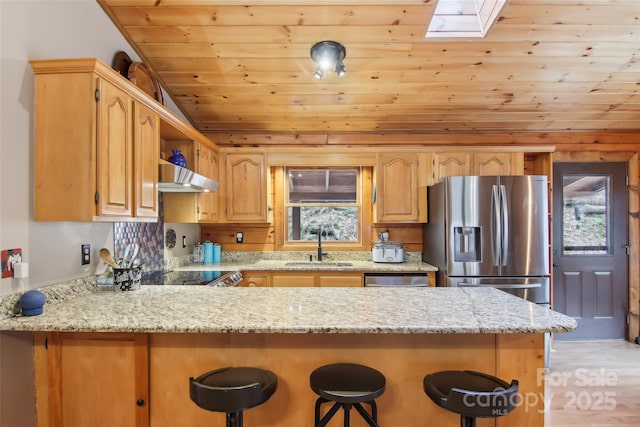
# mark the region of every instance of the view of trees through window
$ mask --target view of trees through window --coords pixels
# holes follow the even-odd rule
[[[564,229],[563,233],[564,245],[563,250],[565,254],[609,254],[609,209],[610,185],[608,176],[578,176],[568,176],[563,178],[564,218]]]
[[[360,235],[360,198],[358,194],[360,172],[360,168],[315,168],[311,169],[289,168],[287,172],[287,187],[285,205],[287,216],[287,241],[316,241],[320,233],[323,240],[353,242],[359,241]]]

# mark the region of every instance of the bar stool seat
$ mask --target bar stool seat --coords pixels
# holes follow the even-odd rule
[[[273,395],[277,388],[277,377],[273,372],[253,367],[227,367],[205,373],[196,378],[190,377],[190,399],[204,410],[226,413],[226,427],[243,427],[243,411],[261,404],[265,402]]]
[[[384,393],[386,381],[384,375],[375,369],[363,365],[350,363],[337,363],[319,367],[310,374],[310,388],[320,397],[316,400],[315,409],[315,427],[324,427],[340,408],[344,409],[344,426],[348,427],[350,422],[350,411],[351,407],[355,408],[365,421],[372,427],[378,427],[377,420],[377,407],[375,399]],[[327,413],[321,418],[321,405],[327,402],[336,402]],[[368,404],[371,409],[371,415],[363,408],[362,403]]]
[[[464,370],[466,371],[442,371],[426,375],[423,381],[424,390],[434,403],[447,410],[461,415],[460,427],[476,427],[476,418],[493,418],[507,415],[515,408],[518,389],[518,380],[513,380],[510,384],[496,377],[479,372]]]

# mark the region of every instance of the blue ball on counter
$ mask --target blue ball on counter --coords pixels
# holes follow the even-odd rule
[[[43,313],[43,308],[46,298],[43,292],[36,290],[29,290],[24,293],[20,298],[19,302],[24,316],[31,316],[38,315]]]

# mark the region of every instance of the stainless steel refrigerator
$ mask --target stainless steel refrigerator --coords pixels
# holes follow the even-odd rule
[[[538,304],[549,305],[550,299],[548,188],[546,176],[451,176],[428,188],[428,220],[423,229],[423,260],[438,267],[437,286],[492,286]]]

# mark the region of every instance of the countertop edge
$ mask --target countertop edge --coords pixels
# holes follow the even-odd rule
[[[204,264],[191,264],[175,268],[174,270],[181,271],[208,271],[227,270],[250,271],[289,271],[293,272],[308,271],[312,272],[319,271],[352,272],[380,272],[401,273],[405,272],[418,273],[425,273],[439,271],[437,267],[424,262],[384,263],[376,263],[372,261],[347,261],[350,265],[344,265],[344,261],[339,261],[340,265],[331,262],[315,262],[293,261],[301,265],[291,265],[291,261],[271,260],[261,260],[256,262],[227,262]]]
[[[96,292],[75,298],[64,303],[45,306],[45,313],[37,316],[20,316],[0,321],[0,330],[21,331],[170,333],[353,334],[503,334],[563,332],[574,330],[577,326],[575,319],[541,307],[495,289],[427,288],[390,289],[386,288],[251,288],[151,287],[137,291],[106,293]]]

